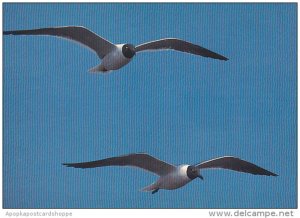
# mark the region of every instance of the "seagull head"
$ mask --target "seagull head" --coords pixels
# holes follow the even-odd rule
[[[200,173],[198,169],[194,166],[188,166],[187,171],[187,176],[192,180],[198,177],[199,178],[203,180],[202,174],[201,176]]]
[[[123,55],[127,58],[132,58],[135,54],[136,53],[135,50],[135,46],[131,44],[124,44],[122,47],[122,51]]]

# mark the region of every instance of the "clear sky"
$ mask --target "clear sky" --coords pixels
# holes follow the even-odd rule
[[[101,62],[95,54],[72,42],[51,37],[35,36],[3,36],[3,121],[3,208],[293,208],[297,207],[297,34],[297,4],[3,4],[3,30],[26,29],[56,26],[79,25],[86,27],[112,42],[138,44],[152,40],[169,37],[181,38],[212,50],[229,58],[228,62],[175,52],[153,52],[137,54],[131,63],[119,70],[106,75],[88,73],[88,69]],[[278,177],[255,176],[226,170],[206,170],[202,172],[204,180],[196,180],[182,188],[171,191],[161,190],[155,195],[138,191],[157,179],[156,175],[134,168],[109,167],[82,170],[64,167],[61,163],[90,161],[134,152],[145,152],[176,165],[184,163],[193,164],[223,155],[233,155],[249,161],[278,174]]]

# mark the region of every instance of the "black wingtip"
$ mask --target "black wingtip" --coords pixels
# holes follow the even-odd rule
[[[220,60],[228,61],[229,59],[226,57],[220,55],[218,58]]]
[[[63,166],[69,167],[80,168],[78,167],[74,164],[66,163],[62,163]]]
[[[85,163],[63,163],[61,164],[67,167],[79,168],[83,169],[88,168],[93,168],[93,166],[86,165]]]
[[[265,170],[263,171],[265,172],[256,173],[254,174],[259,175],[272,176],[278,176],[278,175],[272,172]]]
[[[24,35],[28,34],[30,30],[13,30],[11,31],[3,31],[3,34],[6,35]]]
[[[202,56],[209,58],[210,58],[221,60],[226,61],[230,60],[226,57],[220,54],[207,50],[208,51],[207,54],[199,54]]]
[[[18,31],[3,31],[3,34],[6,35],[20,35],[26,32],[21,30],[20,31],[16,30]]]
[[[210,56],[206,56],[206,57],[220,60],[224,61],[228,61],[229,59],[228,58],[221,55],[215,53],[214,55]]]

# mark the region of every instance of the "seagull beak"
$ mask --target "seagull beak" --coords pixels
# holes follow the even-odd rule
[[[199,178],[202,180],[204,180],[203,176],[199,174],[198,177]]]

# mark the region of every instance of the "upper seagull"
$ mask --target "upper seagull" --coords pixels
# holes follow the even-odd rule
[[[187,165],[185,164],[177,166],[171,165],[145,153],[134,153],[132,154],[115,157],[89,162],[75,163],[64,163],[67,167],[82,168],[91,168],[109,166],[131,166],[141,168],[156,174],[160,176],[158,180],[152,184],[142,189],[142,191],[152,191],[152,194],[156,193],[159,189],[165,189],[170,190],[179,188],[185,185],[197,177],[203,179],[202,175],[200,174],[200,170],[208,168],[220,168],[232,170],[256,175],[277,176],[277,175],[254,164],[240,159],[235,157],[229,156],[220,157],[193,165]]]
[[[86,46],[96,53],[102,61],[101,64],[90,69],[90,72],[106,72],[118,69],[129,63],[136,53],[148,50],[165,50],[170,49],[202,56],[222,60],[228,60],[226,57],[199,46],[186,41],[174,38],[169,38],[161,39],[141,44],[137,46],[130,44],[114,44],[96,34],[84,27],[80,26],[65,26],[63,27],[55,27],[25,30],[21,30],[3,31],[4,35],[47,35],[65,38],[66,39],[72,40]]]

